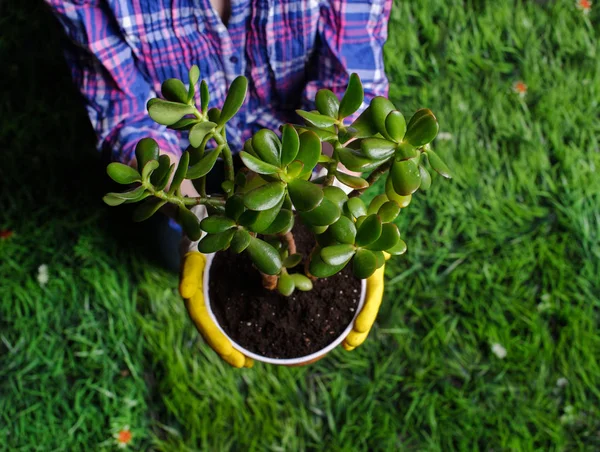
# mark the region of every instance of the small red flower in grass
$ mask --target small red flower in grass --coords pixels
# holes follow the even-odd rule
[[[127,447],[131,441],[132,439],[132,434],[128,426],[126,426],[118,432],[114,436],[116,440],[118,447],[123,448]]]
[[[527,93],[527,85],[522,81],[518,81],[513,84],[513,91],[517,93],[520,97],[524,97]]]
[[[581,10],[584,14],[588,14],[591,10],[592,2],[591,0],[577,0],[577,8]]]
[[[6,239],[10,238],[13,234],[13,232],[14,231],[6,229],[8,230],[0,230],[0,239]]]

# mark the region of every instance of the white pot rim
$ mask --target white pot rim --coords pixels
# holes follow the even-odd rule
[[[359,301],[354,315],[351,321],[341,335],[328,345],[322,349],[312,354],[300,357],[280,359],[263,356],[250,351],[246,349],[234,341],[223,329],[216,318],[211,308],[209,292],[209,280],[210,270],[215,253],[210,254],[206,254],[206,265],[203,277],[203,284],[204,298],[208,313],[210,317],[218,328],[231,342],[234,348],[246,356],[258,361],[279,365],[300,365],[317,359],[328,353],[342,343],[352,329],[356,318],[364,305],[366,293],[366,280],[361,280],[361,291]]]

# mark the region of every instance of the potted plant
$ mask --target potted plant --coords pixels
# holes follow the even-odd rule
[[[376,96],[358,118],[348,124],[346,119],[358,111],[365,98],[359,77],[353,73],[341,101],[331,90],[321,89],[315,97],[316,111],[296,111],[305,123],[282,125],[280,137],[272,130],[262,129],[246,141],[239,155],[242,164],[236,169],[224,127],[244,103],[247,89],[246,77],[234,79],[222,108],[209,108],[209,90],[204,80],[200,84],[200,107],[195,105],[195,91],[200,75],[196,65],[190,69],[188,87],[175,78],[162,83],[163,98],[148,101],[148,114],[158,123],[177,130],[189,130],[189,144],[176,167],[166,155],[160,155],[156,141],[143,138],[136,146],[137,169],[120,163],[110,163],[106,171],[115,182],[134,186],[122,193],[108,193],[103,199],[109,206],[140,202],[133,214],[134,221],[144,221],[168,203],[176,207],[175,219],[204,256],[198,265],[205,265],[202,306],[187,306],[196,324],[205,322],[223,342],[253,358],[279,364],[294,364],[312,361],[339,344],[352,329],[363,306],[367,290],[366,280],[377,273],[381,279],[386,256],[403,254],[407,248],[394,221],[416,190],[430,188],[431,176],[426,164],[448,179],[449,169],[430,146],[440,127],[429,109],[418,110],[408,122],[388,99]],[[220,157],[226,170],[220,194],[207,193],[206,179]],[[380,177],[386,177],[385,190],[367,205],[359,196]],[[184,179],[191,179],[200,196],[184,197],[180,188]],[[314,179],[316,166],[321,166],[323,175]],[[323,152],[324,143],[331,145],[331,156]],[[191,211],[202,205],[200,217]],[[366,179],[350,172],[368,173]],[[375,290],[382,292],[382,282]]]

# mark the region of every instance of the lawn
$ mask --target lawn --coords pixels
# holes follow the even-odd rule
[[[176,292],[177,276],[161,270],[152,259],[148,237],[137,233],[124,210],[104,207],[100,197],[109,187],[85,116],[60,53],[60,30],[39,2],[3,1],[0,8],[0,224],[0,372],[0,450],[94,450],[115,448],[114,434],[129,425],[134,450],[376,451],[381,450],[600,450],[600,166],[598,109],[600,100],[599,4],[586,17],[573,1],[405,1],[395,3],[385,54],[393,101],[407,115],[424,105],[436,112],[442,128],[434,147],[453,169],[453,181],[435,180],[431,192],[419,194],[398,222],[410,252],[388,264],[385,299],[373,333],[364,345],[351,353],[338,349],[319,363],[305,368],[280,368],[259,364],[253,369],[235,370],[222,363],[197,335]],[[47,265],[48,282],[39,282],[39,266]],[[514,88],[519,80],[528,87],[522,97]]]

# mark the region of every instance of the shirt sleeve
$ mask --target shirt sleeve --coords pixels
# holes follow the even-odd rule
[[[150,137],[156,140],[163,151],[177,155],[181,153],[177,134],[157,124],[146,113],[146,102],[156,94],[137,66],[132,51],[123,38],[116,22],[103,2],[93,2],[82,0],[45,0],[51,7],[65,30],[70,42],[65,51],[65,55],[72,72],[73,79],[83,96],[89,117],[98,139],[98,150],[110,152],[112,159],[128,163],[133,159],[135,146],[141,138]]]
[[[388,81],[385,75],[383,61],[383,46],[387,38],[387,30],[392,0],[323,0],[321,4],[316,47],[312,63],[312,69],[303,95],[303,109],[313,110],[315,95],[319,89],[328,88],[341,98],[347,86],[349,76],[353,73],[357,73],[362,81],[366,100],[358,111],[350,119],[356,118],[374,96],[388,96]]]

